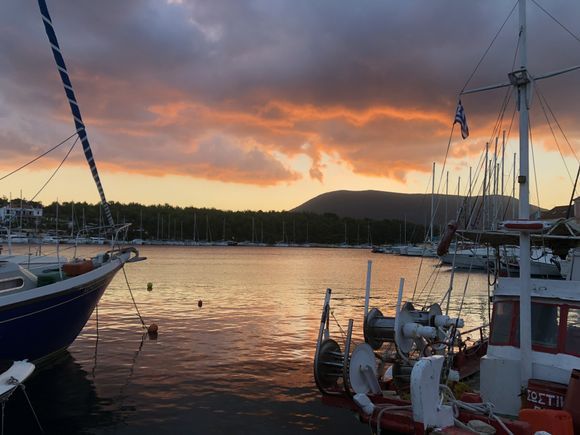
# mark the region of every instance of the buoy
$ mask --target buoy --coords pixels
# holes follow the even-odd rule
[[[201,308],[203,304],[203,302],[204,301],[200,300],[198,302],[198,307]]]
[[[158,332],[158,325],[154,323],[152,323],[148,328],[147,330],[149,334],[157,334]]]
[[[153,290],[153,286],[152,282],[149,282],[147,285],[147,291],[151,291]]]

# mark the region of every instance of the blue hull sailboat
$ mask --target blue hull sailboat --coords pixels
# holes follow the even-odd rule
[[[110,282],[125,263],[142,260],[135,248],[119,249],[115,248],[89,259],[74,259],[69,262],[33,272],[12,261],[0,261],[0,360],[24,360],[37,361],[66,348],[74,341],[87,322]],[[70,106],[78,138],[82,144],[83,151],[97,187],[112,236],[111,241],[115,241],[120,230],[115,231],[111,212],[105,196],[77,101],[57,39],[45,0],[38,0],[41,16],[62,83]]]

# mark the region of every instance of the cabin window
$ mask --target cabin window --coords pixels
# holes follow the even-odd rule
[[[9,290],[16,289],[23,287],[24,283],[23,279],[19,277],[15,278],[0,281],[0,292]]]
[[[567,322],[565,344],[565,352],[569,354],[580,355],[580,308],[575,308],[571,307],[568,309]]]
[[[559,306],[550,304],[535,303],[533,302],[531,306],[532,332],[532,345],[542,347],[556,349],[558,344],[558,334],[560,314]]]
[[[511,340],[512,323],[514,315],[514,303],[511,301],[505,301],[501,302],[496,302],[494,305],[493,317],[490,340],[491,344],[498,345],[505,345],[510,344]]]

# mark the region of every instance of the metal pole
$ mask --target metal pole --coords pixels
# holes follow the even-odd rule
[[[447,171],[446,174],[446,183],[445,202],[445,219],[444,224],[447,225],[448,221],[448,189],[449,175],[449,171]]]
[[[486,204],[485,200],[487,187],[488,165],[488,159],[489,143],[486,143],[485,159],[484,180],[483,184],[482,205],[482,230],[485,230],[486,224]]]
[[[371,281],[372,261],[373,260],[368,260],[367,267],[366,285],[365,292],[365,297],[364,316],[364,320],[366,323],[366,317],[367,317],[370,300]]]
[[[521,387],[527,387],[528,380],[532,377],[531,318],[531,294],[530,287],[531,283],[530,272],[530,236],[528,232],[521,231],[520,236],[520,345],[521,367]],[[520,145],[520,174],[517,180],[520,186],[519,209],[519,219],[528,220],[530,216],[529,197],[529,166],[528,143],[529,125],[528,108],[529,80],[525,80],[523,84],[517,86],[520,117],[519,123]],[[526,0],[520,0],[519,5],[520,31],[520,61],[521,69],[525,71],[527,67]]]
[[[503,203],[504,189],[504,166],[505,150],[505,146],[506,132],[504,129],[503,133],[502,146],[501,167],[501,191],[502,201]]]
[[[431,206],[431,212],[430,231],[430,235],[429,239],[430,243],[433,243],[433,238],[434,216],[434,201],[435,179],[435,162],[433,162],[432,177],[432,185]]]

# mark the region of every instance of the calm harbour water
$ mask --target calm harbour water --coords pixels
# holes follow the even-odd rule
[[[400,276],[406,279],[405,294],[411,296],[422,259],[369,253],[369,250],[241,247],[143,247],[139,250],[149,260],[126,266],[126,272],[141,313],[146,322],[159,324],[159,336],[154,340],[144,335],[122,273],[118,274],[103,297],[96,312],[68,351],[41,369],[25,384],[30,398],[46,433],[135,434],[173,434],[188,433],[211,434],[287,434],[311,431],[332,434],[366,434],[370,431],[349,412],[321,404],[313,378],[312,364],[325,289],[332,288],[334,316],[345,330],[348,318],[355,319],[355,335],[360,339],[364,301],[364,289],[368,258],[373,260],[372,305],[392,315]],[[417,285],[418,302],[437,302],[449,286],[450,270],[436,267],[437,260],[424,259]],[[462,314],[468,326],[478,326],[487,319],[486,275],[471,274]],[[20,391],[6,405],[5,434],[40,433]],[[451,314],[456,314],[462,296],[467,273],[456,273]],[[86,256],[97,249],[86,246],[81,252]],[[338,328],[333,324],[335,338],[341,338]],[[146,291],[148,281],[153,283],[153,292]]]

